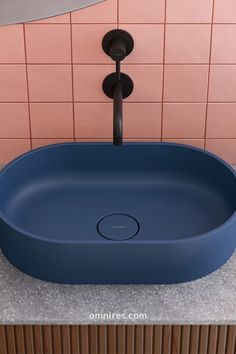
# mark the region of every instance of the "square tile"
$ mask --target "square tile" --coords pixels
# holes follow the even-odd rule
[[[76,137],[84,139],[112,139],[113,129],[113,108],[111,103],[75,103],[75,117]],[[124,139],[153,139],[160,138],[161,134],[161,103],[125,103],[123,115],[124,123]]]
[[[110,138],[78,138],[74,140],[77,142],[108,142],[112,143],[112,139]]]
[[[179,1],[173,0],[167,0],[167,22],[178,23],[211,23],[212,17],[212,10],[213,0],[177,0]]]
[[[99,3],[89,7],[72,12],[71,15],[72,23],[116,23],[117,21],[117,0],[106,0],[106,1]]]
[[[236,139],[207,139],[206,142],[206,149],[211,152],[215,154],[228,162],[232,164],[236,164]]]
[[[59,138],[55,139],[32,139],[32,148],[34,149],[49,145],[54,144],[65,143],[69,142],[73,142],[75,140],[71,139],[66,139]]]
[[[163,63],[163,53],[164,31],[164,25],[160,24],[128,24],[120,26],[120,28],[125,30],[129,32],[132,36],[134,40],[134,47],[133,51],[122,63],[133,63],[137,64],[144,63],[148,64]]]
[[[214,8],[214,22],[223,23],[231,22],[232,23],[236,23],[236,4],[235,0],[226,0],[228,1],[222,0],[213,0],[215,1]]]
[[[211,25],[203,25],[205,24],[197,25],[180,24],[174,25],[170,24],[166,26],[166,38],[165,59],[166,63],[209,63],[210,43]]]
[[[35,138],[73,138],[73,108],[72,103],[31,103],[30,106],[31,119],[31,123],[32,137]]]
[[[0,103],[0,138],[29,138],[30,136],[29,124],[29,120],[28,103]]]
[[[125,101],[132,102],[160,102],[162,99],[162,87],[163,69],[163,65],[123,65],[123,71],[130,76],[133,81],[134,85],[134,89],[132,93]]]
[[[96,138],[100,139],[107,138],[112,138],[113,120],[113,107],[112,103],[75,103],[75,136],[78,138],[88,139],[91,138]]]
[[[111,102],[111,99],[104,94],[102,89],[102,85],[104,78],[115,70],[114,65],[74,65],[74,93],[75,101],[84,102]],[[124,65],[122,71],[129,75],[132,79],[134,83],[134,90],[130,97],[127,98],[126,101],[135,102],[139,101],[146,102],[155,102],[161,101],[162,93],[162,72],[163,70],[161,65]]]
[[[27,63],[71,63],[71,46],[70,29],[70,25],[64,24],[53,24],[44,25],[29,24],[25,26],[26,30],[26,41]]]
[[[168,142],[180,144],[188,145],[203,149],[204,147],[204,139],[163,139],[163,141]]]
[[[26,73],[26,69],[25,65],[0,65],[0,76],[1,80],[0,91],[0,102],[5,102],[3,101],[9,102],[16,101],[23,102],[27,101],[27,86]]]
[[[166,138],[200,138],[204,138],[205,126],[206,104],[196,103],[176,103],[172,104],[164,104],[163,123],[163,137]]]
[[[208,105],[207,128],[207,138],[236,138],[236,103],[211,103]]]
[[[112,143],[112,140],[114,139],[108,138],[110,139],[106,138],[99,139],[93,138],[85,139],[79,138],[75,140],[79,142],[108,142]],[[126,142],[160,142],[160,139],[153,138],[149,139],[130,139],[124,138],[123,140]]]
[[[131,143],[138,142],[159,142],[162,140],[159,138],[149,138],[145,139],[139,138],[125,138],[124,141],[127,142],[133,142]]]
[[[66,13],[66,14],[59,15],[46,18],[41,20],[36,20],[28,23],[37,24],[45,24],[49,23],[49,24],[66,23],[70,23],[70,13]]]
[[[165,69],[165,75],[164,100],[172,102],[199,102],[206,101],[207,95],[208,69],[208,65],[168,65]]]
[[[214,25],[213,27],[212,50],[212,55],[211,62],[214,63],[236,63],[236,40],[235,42],[236,34],[236,25],[228,25],[230,24],[225,25],[221,24],[223,25]]]
[[[74,65],[73,69],[74,81],[74,97],[75,101],[90,102],[111,102],[111,99],[109,98],[103,93],[102,86],[104,78],[115,70],[114,65]]]
[[[161,137],[161,103],[124,103],[124,139],[156,139]]]
[[[75,117],[76,137],[83,139],[112,139],[113,129],[113,108],[111,103],[75,103]],[[125,103],[124,106],[123,118],[124,126],[124,139],[158,139],[161,135],[161,103]]]
[[[29,89],[30,101],[52,102],[63,101],[72,101],[72,82],[71,65],[28,65]]]
[[[18,156],[30,150],[30,139],[0,139],[0,164],[6,164]]]
[[[209,101],[213,101],[225,102],[236,101],[236,65],[211,65],[210,76],[209,97]]]
[[[164,21],[165,4],[165,0],[148,0],[148,4],[146,0],[119,0],[119,19],[120,23],[163,23]]]
[[[0,26],[0,63],[24,63],[25,61],[24,38],[23,29],[23,25],[13,25],[9,26]]]
[[[105,54],[102,48],[102,40],[105,34],[110,30],[114,29],[114,26],[110,24],[72,24],[72,32],[73,54],[73,63],[80,63],[113,63],[109,56]]]

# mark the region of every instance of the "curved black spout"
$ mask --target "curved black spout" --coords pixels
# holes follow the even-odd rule
[[[113,144],[117,146],[122,145],[123,141],[123,93],[122,86],[120,80],[115,84],[114,90],[113,101]]]
[[[122,135],[123,137],[123,99],[128,97],[132,93],[133,89],[133,82],[131,78],[127,75],[123,73],[121,73],[119,68],[120,64],[119,61],[116,66],[116,72],[108,75],[103,82],[103,90],[106,95],[113,100],[113,141],[114,145],[118,146],[122,144],[123,140]]]

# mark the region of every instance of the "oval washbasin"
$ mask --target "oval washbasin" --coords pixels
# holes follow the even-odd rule
[[[68,143],[47,146],[22,155],[4,168],[0,176],[0,244],[3,252],[7,259],[23,272],[44,280],[63,283],[175,283],[193,280],[212,272],[225,263],[233,253],[236,247],[236,172],[226,163],[212,154],[199,149],[171,143],[128,143],[116,148],[111,143]]]

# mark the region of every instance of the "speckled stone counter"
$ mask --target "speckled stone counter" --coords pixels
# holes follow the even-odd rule
[[[178,285],[138,285],[123,286],[63,285],[53,284],[34,279],[22,273],[13,267],[0,252],[0,324],[7,324],[84,324],[117,323],[121,324],[128,323],[156,324],[160,323],[197,324],[236,324],[236,253],[222,268],[208,276],[196,281]],[[94,313],[133,314],[146,314],[146,320],[132,320],[128,319],[114,320],[91,320],[89,315]]]

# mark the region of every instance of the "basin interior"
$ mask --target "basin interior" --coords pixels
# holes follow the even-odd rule
[[[175,144],[125,144],[119,148],[109,144],[93,144],[69,143],[50,146],[29,153],[11,163],[1,174],[0,192],[1,196],[0,209],[3,219],[12,226],[32,235],[52,240],[114,242],[101,236],[97,228],[98,222],[108,215],[118,214],[127,215],[137,220],[140,229],[129,242],[149,240],[173,240],[187,238],[205,233],[218,227],[229,219],[236,210],[236,180],[234,172],[218,159],[205,152]]]

